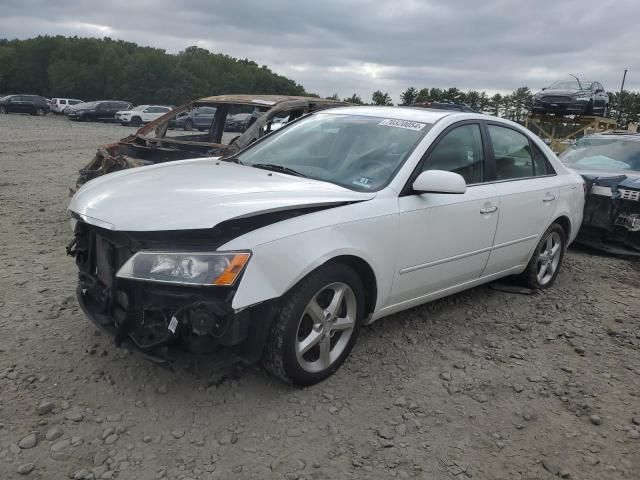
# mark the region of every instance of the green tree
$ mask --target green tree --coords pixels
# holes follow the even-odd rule
[[[413,104],[416,100],[418,94],[417,90],[413,87],[409,87],[402,93],[400,97],[401,99],[401,105],[408,105]]]
[[[344,97],[343,101],[353,104],[358,105],[363,105],[364,103],[361,98],[358,94],[354,93],[351,97],[345,98]]]
[[[87,101],[101,99],[120,99],[140,103],[156,103],[179,104],[191,99],[225,93],[239,93],[305,95],[305,89],[295,82],[247,59],[237,59],[226,55],[214,53],[198,47],[189,47],[177,54],[170,54],[161,49],[139,46],[133,43],[107,38],[100,39],[56,36],[42,36],[25,40],[0,39],[0,93],[29,93],[47,96],[65,96],[79,98]]]
[[[430,100],[429,89],[427,88],[422,88],[417,94],[415,100],[416,103],[422,103],[426,102]]]
[[[393,105],[391,98],[388,93],[384,93],[380,90],[376,90],[372,95],[372,102],[374,105],[378,105],[389,106]]]

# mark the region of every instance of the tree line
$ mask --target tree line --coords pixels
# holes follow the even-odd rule
[[[161,49],[139,46],[134,43],[106,38],[101,39],[57,36],[41,36],[25,40],[0,39],[0,94],[24,93],[41,95],[47,97],[67,97],[85,100],[110,99],[126,100],[136,104],[154,103],[178,105],[192,99],[221,94],[245,93],[264,94],[306,95],[303,86],[248,59],[238,59],[192,46],[177,54],[170,54]]]
[[[490,95],[483,91],[469,90],[465,92],[455,87],[446,89],[434,88],[423,88],[419,90],[413,87],[408,87],[400,96],[399,105],[409,105],[413,103],[434,102],[445,102],[464,103],[476,111],[509,119],[518,122],[523,122],[528,113],[533,100],[534,93],[527,87],[521,87],[509,94],[503,95],[499,93]],[[618,118],[620,105],[623,110],[619,123],[624,129],[629,122],[640,123],[640,92],[624,91],[622,93],[622,102],[620,102],[620,92],[608,92],[610,108],[609,117]],[[372,95],[370,105],[393,105],[392,99],[388,93],[377,90]],[[359,95],[354,94],[350,97],[343,98],[344,101],[361,105],[365,103]],[[336,93],[332,98],[338,98]]]

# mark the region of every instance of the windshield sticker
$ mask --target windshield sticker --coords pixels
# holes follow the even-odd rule
[[[382,125],[413,130],[418,131],[422,130],[426,125],[426,124],[418,122],[408,121],[404,120],[388,119],[384,119],[377,125]]]
[[[367,188],[371,188],[372,179],[364,176],[359,178],[352,181],[352,184],[357,185],[361,187]]]
[[[276,102],[274,101],[257,99],[253,99],[252,102],[253,103],[257,104],[266,105],[270,106],[275,105]]]

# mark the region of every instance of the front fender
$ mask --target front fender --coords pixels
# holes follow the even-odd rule
[[[252,247],[252,257],[243,275],[233,300],[232,307],[238,310],[284,295],[305,276],[321,265],[336,257],[344,255],[356,256],[368,263],[375,275],[377,283],[376,311],[383,305],[391,290],[396,259],[397,214],[390,214],[372,218],[313,229],[260,244]],[[233,248],[233,241],[224,248]]]

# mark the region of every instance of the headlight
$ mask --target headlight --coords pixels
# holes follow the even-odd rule
[[[118,278],[131,279],[175,284],[227,286],[233,285],[242,272],[250,257],[250,252],[201,253],[201,252],[190,253],[164,252],[150,252],[142,251],[137,253],[126,262],[117,273]]]

